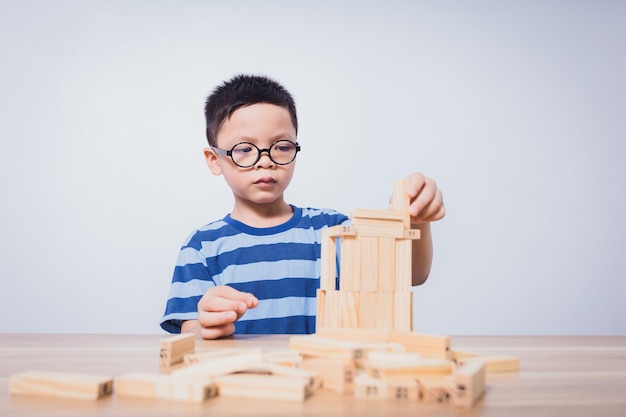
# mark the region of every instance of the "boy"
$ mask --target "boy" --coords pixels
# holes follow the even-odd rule
[[[315,332],[316,290],[319,286],[321,233],[324,228],[349,222],[348,217],[331,209],[299,208],[284,201],[284,193],[294,173],[296,156],[301,149],[297,141],[298,124],[294,99],[283,86],[266,77],[239,75],[217,87],[207,99],[205,106],[206,130],[209,147],[203,150],[209,170],[215,175],[222,175],[233,192],[234,206],[230,214],[199,229],[191,235],[181,249],[172,281],[169,297],[161,324],[162,328],[172,333],[193,332],[205,339],[213,339],[237,333],[311,333]],[[441,193],[433,180],[417,173],[408,176],[412,226],[421,229],[422,238],[413,242],[413,285],[419,285],[427,279],[432,259],[432,244],[429,222],[441,219],[445,214]]]

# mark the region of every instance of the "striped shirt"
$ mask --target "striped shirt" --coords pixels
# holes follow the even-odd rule
[[[254,228],[233,219],[228,215],[222,219],[208,224],[191,234],[181,249],[173,275],[169,296],[161,323],[162,328],[171,333],[180,333],[183,320],[198,319],[197,304],[208,288],[221,285],[228,285],[240,291],[252,293],[259,301],[258,307],[247,311],[235,324],[237,334],[306,334],[315,332],[316,291],[319,286],[321,233],[324,228],[336,225],[349,223],[348,217],[331,209],[300,208],[292,206],[294,212],[292,218],[284,224],[267,228]]]

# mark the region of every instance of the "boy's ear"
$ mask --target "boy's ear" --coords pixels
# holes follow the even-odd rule
[[[218,156],[213,149],[209,148],[204,148],[203,153],[208,167],[212,174],[218,176],[222,174],[222,170],[220,165]]]

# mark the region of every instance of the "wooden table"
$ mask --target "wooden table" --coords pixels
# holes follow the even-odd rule
[[[8,394],[8,376],[27,370],[44,370],[108,374],[113,376],[132,371],[157,371],[158,365],[159,341],[167,335],[106,335],[0,334],[0,416],[110,416],[196,416],[207,415],[219,417],[236,416],[370,416],[459,416],[470,415],[493,416],[626,416],[626,336],[610,337],[452,337],[452,348],[484,354],[517,355],[521,360],[521,372],[488,376],[486,397],[471,410],[457,409],[449,405],[385,400],[365,400],[321,390],[302,403],[285,402],[218,397],[199,404],[186,404],[172,401],[133,399],[114,396],[96,401],[53,399]],[[270,336],[244,336],[218,341],[198,341],[197,348],[222,347],[258,347],[271,349],[288,347],[288,335]]]

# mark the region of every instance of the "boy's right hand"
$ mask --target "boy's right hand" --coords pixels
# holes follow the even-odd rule
[[[203,339],[215,339],[220,337],[229,336],[233,334],[235,330],[234,322],[243,316],[247,309],[254,308],[258,305],[258,299],[250,293],[245,293],[228,286],[218,286],[209,288],[198,303],[198,317],[196,330]],[[194,331],[189,326],[189,321],[184,323],[182,331]]]

